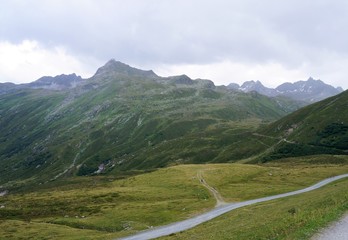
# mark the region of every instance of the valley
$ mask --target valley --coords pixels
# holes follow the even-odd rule
[[[93,0],[3,0],[0,9],[0,240],[314,240],[347,240],[348,228],[348,46],[348,1],[245,1],[153,0],[149,1]]]
[[[44,77],[28,85],[7,85],[0,93],[0,235],[5,239],[115,239],[133,235],[141,231],[189,219],[212,210],[216,206],[225,207],[227,203],[239,203],[303,189],[329,177],[348,173],[348,117],[346,110],[348,99],[347,91],[312,104],[306,103],[282,96],[269,97],[254,91],[246,92],[215,85],[212,81],[199,79],[193,80],[185,75],[166,77],[160,77],[150,70],[140,70],[111,59],[89,79],[83,79],[75,74]],[[289,239],[308,238],[325,225],[338,218],[348,209],[346,187],[347,180],[343,179],[313,191],[244,207],[224,214],[184,232],[173,233],[160,239],[221,239]],[[312,80],[302,84],[318,83]]]

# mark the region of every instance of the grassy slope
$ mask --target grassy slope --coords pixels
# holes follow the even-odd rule
[[[303,159],[291,159],[262,166],[229,164],[181,165],[123,179],[115,180],[110,177],[76,178],[39,186],[34,192],[28,191],[13,194],[0,198],[0,205],[5,205],[0,210],[0,235],[8,239],[16,239],[25,238],[27,232],[33,236],[48,239],[77,239],[79,234],[81,239],[97,237],[107,239],[118,236],[129,235],[135,231],[180,220],[214,207],[214,200],[207,190],[202,186],[197,178],[198,171],[202,172],[203,176],[209,184],[219,190],[228,201],[240,201],[284,192],[305,187],[327,177],[348,172],[348,159],[342,157],[320,156]],[[187,232],[174,236],[180,239],[192,239],[193,235],[200,239],[205,235],[217,239],[229,239],[232,235],[239,239],[245,236],[252,239],[274,237],[279,235],[278,239],[288,238],[292,234],[312,233],[316,229],[339,215],[342,211],[347,209],[347,194],[344,190],[346,182],[334,184],[312,193],[249,207],[225,215]],[[312,164],[319,161],[323,164]],[[318,216],[320,220],[314,221]]]
[[[288,110],[280,106],[277,101],[255,93],[247,94],[227,91],[223,88],[212,88],[199,82],[192,85],[176,85],[165,79],[156,80],[139,76],[129,76],[110,72],[93,77],[75,89],[66,91],[24,90],[15,93],[0,96],[0,160],[2,167],[0,171],[0,184],[15,180],[7,184],[14,187],[33,182],[46,182],[57,176],[85,175],[95,172],[100,164],[105,164],[107,169],[115,173],[137,169],[148,169],[167,166],[167,164],[234,161],[242,157],[248,157],[267,146],[256,141],[251,140],[254,146],[253,152],[247,147],[236,147],[241,139],[252,139],[251,132],[264,121],[277,119],[286,114]]]
[[[286,157],[319,154],[347,154],[348,150],[348,114],[347,112],[348,92],[346,91],[338,95],[314,104],[303,108],[263,128],[258,132],[280,139],[285,138],[291,142],[283,142],[277,145],[272,153],[263,158],[263,161]],[[277,139],[273,141],[276,143]]]

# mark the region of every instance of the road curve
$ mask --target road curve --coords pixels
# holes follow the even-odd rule
[[[238,203],[232,203],[221,206],[214,209],[205,213],[186,220],[155,228],[150,230],[146,230],[134,235],[118,239],[121,240],[139,240],[152,239],[168,235],[186,230],[194,227],[200,224],[208,221],[232,210],[246,206],[254,204],[268,201],[295,195],[311,191],[319,188],[330,183],[340,179],[347,178],[348,174],[344,174],[326,179],[317,183],[317,184],[311,186],[300,190],[295,191],[262,198],[240,202]]]

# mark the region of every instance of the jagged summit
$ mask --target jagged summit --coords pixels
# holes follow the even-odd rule
[[[64,74],[58,75],[54,77],[48,76],[44,76],[33,82],[28,84],[28,87],[33,88],[39,88],[55,90],[60,90],[70,88],[74,88],[84,80],[79,76],[78,76],[74,73],[68,75]]]
[[[252,81],[247,81],[242,84],[241,88],[246,90],[246,91],[250,90],[251,91],[255,90],[255,88],[265,87],[264,86],[258,79],[257,81],[251,80]]]
[[[184,73],[183,75],[175,76],[168,77],[168,79],[172,82],[176,84],[181,84],[190,85],[194,84],[194,81],[186,75]]]
[[[157,78],[158,76],[151,70],[147,70],[147,71],[134,68],[128,65],[114,59],[111,59],[103,66],[99,68],[94,76],[109,75],[113,75],[117,74],[131,76],[150,77]]]
[[[272,97],[277,95],[277,93],[275,89],[265,87],[258,79],[257,81],[251,80],[253,81],[248,81],[242,84],[243,85],[239,88],[244,92],[248,92],[255,91],[259,93],[267,96],[271,96]]]
[[[0,94],[4,94],[12,92],[23,89],[44,89],[57,91],[55,90],[65,90],[74,88],[84,82],[84,79],[74,73],[71,74],[64,74],[58,75],[54,77],[50,76],[45,76],[40,78],[33,82],[29,83],[18,84],[10,83],[0,83]]]
[[[276,88],[280,95],[284,95],[285,96],[310,102],[316,102],[335,95],[339,94],[343,89],[336,88],[323,82],[322,80],[316,80],[311,77],[306,81],[298,81],[294,83],[286,83],[282,84]]]
[[[343,89],[340,87],[336,88],[323,82],[322,80],[316,80],[311,77],[305,81],[298,81],[293,83],[287,82],[280,85],[274,89],[265,87],[260,81],[246,81],[240,86],[237,84],[232,83],[227,86],[230,89],[242,91],[247,92],[255,91],[259,93],[270,97],[279,96],[283,96],[291,98],[297,100],[304,101],[310,103],[316,102],[343,92]]]

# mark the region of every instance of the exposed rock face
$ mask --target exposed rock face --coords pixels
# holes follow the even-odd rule
[[[303,101],[310,103],[316,102],[343,92],[343,90],[340,86],[336,88],[330,85],[326,84],[320,80],[315,80],[312,78],[310,78],[306,81],[300,81],[293,83],[284,83],[274,89],[265,87],[260,81],[248,81],[244,83],[240,87],[238,84],[232,83],[227,86],[230,89],[237,90],[245,92],[250,92],[255,91],[261,94],[271,97],[279,96],[283,96],[291,98],[296,100]]]
[[[312,78],[310,78],[306,81],[300,81],[293,83],[285,83],[277,87],[276,89],[281,95],[290,97],[296,99],[302,100],[310,102],[316,102],[324,99],[338,94],[344,90],[341,88],[334,88],[333,86],[326,84],[320,80],[315,80]]]
[[[0,94],[4,94],[12,92],[17,90],[24,89],[38,89],[59,90],[72,89],[84,82],[84,80],[79,76],[78,76],[75,73],[66,75],[64,74],[53,77],[49,76],[45,76],[33,82],[24,84],[2,83],[0,83]]]
[[[130,66],[121,62],[112,59],[109,61],[103,66],[98,69],[94,76],[109,75],[119,75],[134,76],[150,78],[158,78],[158,76],[151,70],[145,71],[147,70],[141,70]]]
[[[74,73],[72,74],[66,75],[64,74],[53,77],[48,76],[42,77],[36,81],[31,83],[27,84],[27,87],[32,88],[39,88],[55,90],[61,90],[66,89],[73,88],[82,83],[83,79],[79,76],[78,76]]]

